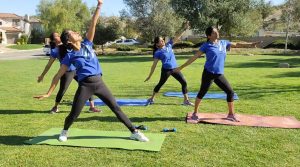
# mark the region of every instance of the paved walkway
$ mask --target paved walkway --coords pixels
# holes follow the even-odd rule
[[[23,59],[40,58],[46,58],[45,53],[44,55],[43,50],[42,48],[38,49],[28,50],[18,50],[14,49],[6,48],[6,46],[2,45],[0,45],[0,60],[12,60]]]

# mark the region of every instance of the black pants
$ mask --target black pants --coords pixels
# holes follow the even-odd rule
[[[198,93],[197,98],[202,99],[207,92],[212,83],[213,80],[219,88],[220,87],[227,95],[227,102],[233,102],[234,100],[234,92],[229,83],[226,79],[224,75],[222,74],[215,74],[208,72],[205,68],[202,75],[202,81],[199,92]]]
[[[56,102],[59,103],[61,102],[62,98],[66,92],[66,91],[74,78],[77,82],[77,77],[76,79],[75,74],[77,72],[73,71],[68,71],[61,77],[60,81],[60,85],[59,90],[56,97]],[[92,101],[93,100],[93,96],[92,95],[89,99],[89,101]]]
[[[84,80],[79,82],[79,85],[74,98],[72,108],[70,114],[66,117],[64,126],[64,130],[68,130],[69,128],[75,120],[79,115],[87,99],[93,95],[93,94],[99,97],[115,114],[120,121],[121,121],[132,133],[135,129],[131,122],[128,118],[122,111],[115,99],[108,88],[107,88],[100,75],[96,76],[91,76],[84,79]]]
[[[155,86],[154,91],[155,92],[157,93],[167,80],[171,74],[177,81],[179,81],[182,87],[182,93],[185,94],[187,93],[187,83],[183,76],[181,72],[174,72],[174,69],[163,69],[162,67],[161,71],[161,75],[159,83]]]

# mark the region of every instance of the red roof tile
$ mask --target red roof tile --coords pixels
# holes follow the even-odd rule
[[[17,15],[12,13],[0,13],[0,18],[9,18],[22,19],[23,17]]]
[[[23,31],[19,29],[14,27],[0,27],[0,29],[4,30],[8,33],[21,32]]]

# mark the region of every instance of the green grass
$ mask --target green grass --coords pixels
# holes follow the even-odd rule
[[[7,46],[8,48],[20,50],[24,50],[39,49],[43,47],[43,45],[41,44],[26,44],[22,45],[15,45]]]
[[[296,129],[278,129],[201,124],[185,124],[186,113],[192,111],[192,107],[181,106],[182,99],[178,98],[164,97],[162,93],[168,91],[180,91],[180,85],[175,79],[170,78],[161,90],[161,94],[155,99],[156,105],[145,107],[121,107],[134,123],[147,125],[151,133],[159,133],[165,127],[176,127],[178,132],[168,134],[160,152],[132,151],[115,149],[67,147],[38,145],[24,145],[23,141],[32,138],[53,127],[63,127],[64,120],[70,110],[68,102],[72,101],[77,85],[74,81],[64,97],[64,101],[60,107],[61,113],[53,115],[47,113],[54,103],[57,89],[50,98],[39,101],[31,97],[46,92],[53,76],[59,66],[57,62],[40,85],[36,81],[37,77],[42,71],[47,61],[46,59],[37,59],[33,60],[0,61],[0,96],[0,166],[108,166],[112,167],[117,166],[123,167],[140,166],[144,167],[153,166],[177,166],[181,167],[204,166],[300,166],[300,131]],[[299,82],[300,72],[300,56],[265,55],[245,56],[235,54],[227,56],[225,71],[225,75],[240,98],[235,104],[237,113],[280,116],[294,116],[300,120],[299,104],[300,98],[300,86]],[[160,73],[160,64],[157,68],[154,75],[149,82],[144,83],[152,64],[152,56],[112,56],[110,57],[99,57],[104,74],[103,79],[117,98],[148,98],[158,81]],[[86,113],[89,107],[85,107],[83,111],[72,127],[84,129],[128,131],[107,107],[101,107],[104,113]],[[188,83],[189,91],[198,91],[204,63],[204,59],[200,59],[182,71]],[[227,103],[223,100],[204,100],[201,106],[200,112],[227,112]],[[279,62],[289,62],[293,68],[286,69],[277,67]],[[183,64],[190,55],[181,55],[177,57],[178,64]],[[210,91],[220,91],[218,87],[213,85]]]

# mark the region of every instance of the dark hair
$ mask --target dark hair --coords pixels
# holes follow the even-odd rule
[[[158,49],[156,45],[159,41],[161,37],[159,36],[158,36],[154,38],[153,51],[153,57],[155,53]]]
[[[61,32],[61,38],[60,36],[62,44],[62,45],[59,46],[59,51],[60,59],[63,59],[68,52],[68,50],[72,50],[73,49],[72,45],[68,42],[69,40],[69,30],[65,29],[67,30],[63,30],[62,34]]]
[[[49,42],[51,50],[52,48],[53,50],[56,46],[56,43],[54,41],[54,34],[57,32],[54,32],[50,34],[49,39],[50,37],[50,42]]]
[[[211,26],[207,28],[206,27],[205,33],[207,37],[211,35],[213,31],[213,29],[216,27]],[[208,37],[207,40],[208,41],[209,41]]]

